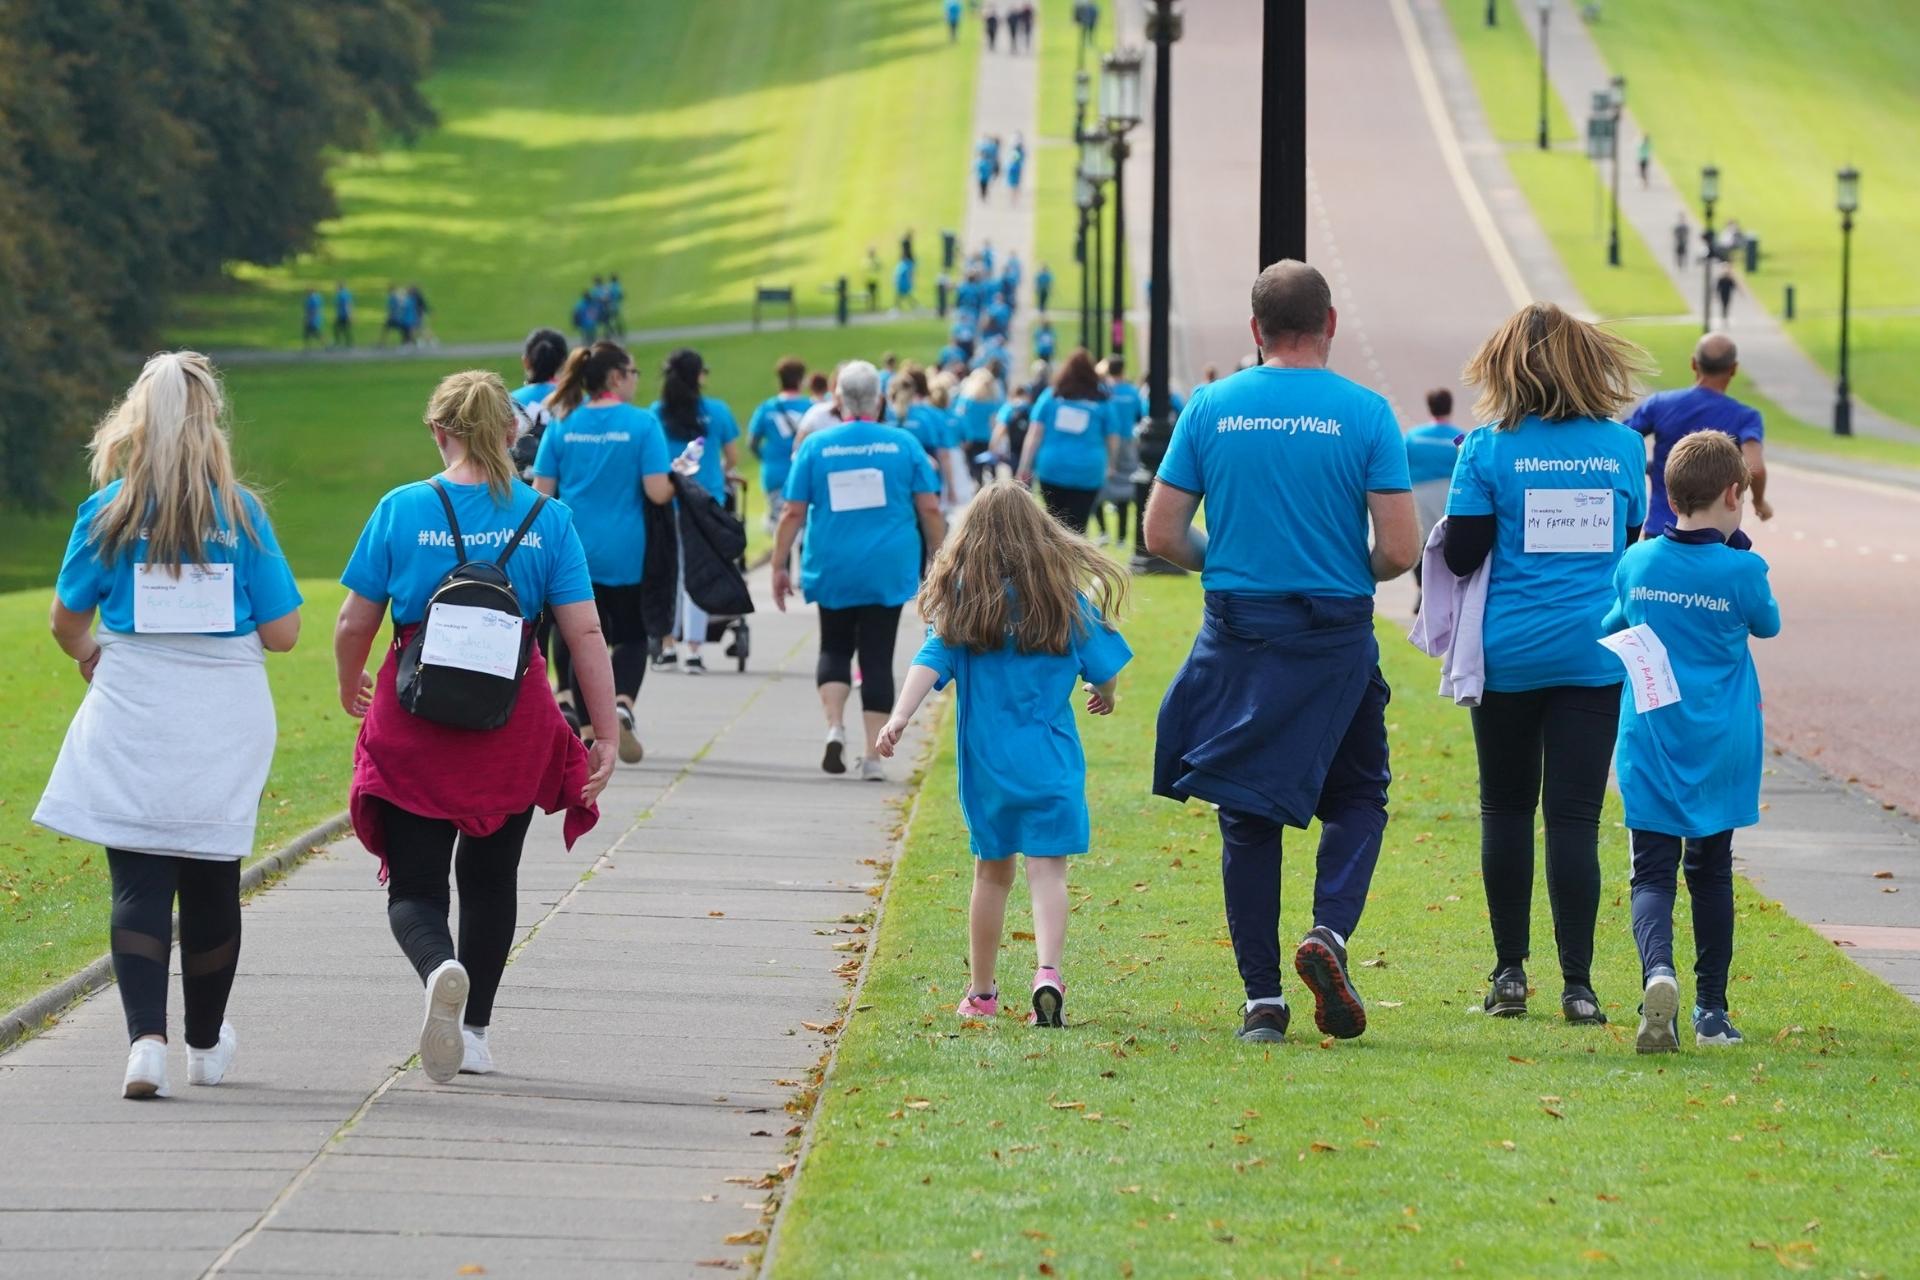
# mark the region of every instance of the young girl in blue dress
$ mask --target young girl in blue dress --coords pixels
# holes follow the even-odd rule
[[[1076,681],[1085,681],[1090,714],[1111,714],[1117,676],[1133,654],[1111,621],[1125,596],[1125,571],[1045,513],[1023,486],[1004,482],[989,485],[971,502],[954,535],[938,552],[918,600],[929,630],[876,747],[888,757],[928,693],[955,681],[959,795],[976,861],[970,913],[970,985],[957,1011],[962,1017],[992,1017],[999,1011],[995,973],[1016,854],[1025,855],[1039,961],[1032,985],[1032,1024],[1061,1027],[1065,985],[1059,973],[1068,914],[1067,858],[1089,849],[1090,827],[1085,791],[1086,765],[1071,706]]]

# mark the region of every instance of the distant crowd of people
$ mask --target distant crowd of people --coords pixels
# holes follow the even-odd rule
[[[378,344],[385,347],[394,336],[401,347],[432,346],[435,341],[430,322],[430,307],[419,283],[403,286],[388,284],[385,295],[386,307]],[[323,336],[323,317],[326,311],[326,300],[318,288],[309,288],[303,299],[303,346],[310,350],[325,340],[333,349],[351,349],[354,344],[355,299],[347,283],[337,281],[332,295],[332,322],[330,339]]]
[[[1028,0],[1003,6],[990,2],[983,4],[978,0],[971,0],[971,7],[977,11],[987,47],[990,52],[998,50],[1001,31],[1005,29],[1007,53],[1032,52],[1038,6]],[[964,12],[961,0],[943,0],[942,10],[950,41],[957,43]]]

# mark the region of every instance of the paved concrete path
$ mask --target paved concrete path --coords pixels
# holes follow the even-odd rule
[[[330,848],[246,907],[244,947],[230,1015],[241,1044],[229,1083],[189,1089],[179,1040],[171,1052],[172,1100],[133,1104],[117,1097],[126,1043],[117,994],[103,991],[45,1034],[0,1057],[0,1274],[21,1277],[455,1276],[471,1265],[493,1278],[711,1275],[701,1261],[743,1262],[751,1248],[724,1239],[760,1229],[763,1192],[749,1185],[790,1159],[786,1102],[828,1046],[814,1029],[837,1018],[852,918],[872,907],[873,860],[889,856],[905,786],[826,778],[817,768],[821,723],[813,686],[814,614],[779,615],[763,604],[749,673],[650,677],[641,699],[648,760],[617,772],[598,827],[567,853],[553,818],[536,820],[521,872],[520,949],[506,972],[492,1033],[501,1073],[438,1087],[405,1066],[419,1031],[421,987],[390,936],[372,859],[350,839]]]
[[[967,204],[961,268],[968,256],[991,243],[997,270],[1011,252],[1018,254],[1023,274],[1007,345],[1016,366],[1009,374],[1023,374],[1029,346],[1028,328],[1032,278],[1039,265],[1035,255],[1034,204],[1038,191],[1038,172],[1044,161],[1038,133],[1038,65],[1041,40],[1078,37],[1071,26],[1053,32],[1037,21],[1033,48],[1011,53],[1004,23],[996,50],[989,52],[974,20],[967,27],[975,31],[981,50],[969,150],[965,158]],[[991,185],[985,201],[980,198],[972,167],[980,138],[998,136],[1002,142],[1003,177]],[[1018,196],[1004,182],[1004,166],[1016,136],[1024,139],[1027,151]]]
[[[1750,279],[1739,273],[1741,285],[1727,322],[1714,322],[1740,345],[1742,368],[1765,395],[1793,415],[1813,425],[1830,425],[1835,401],[1835,378],[1804,352],[1782,324],[1749,290]],[[1635,176],[1625,174],[1619,186],[1622,222],[1643,239],[1697,315],[1706,279],[1698,244],[1700,225],[1697,188],[1679,189],[1656,157],[1650,168],[1650,184],[1643,189]],[[1576,128],[1584,129],[1593,90],[1607,88],[1613,74],[1579,14],[1576,0],[1552,0],[1547,32],[1549,82]],[[1920,429],[1876,411],[1856,398],[1853,423],[1856,433],[1920,443]],[[1673,225],[1683,209],[1695,238],[1688,268],[1675,266],[1671,250]],[[1508,0],[1512,17],[1538,46],[1540,31],[1535,0]],[[1620,153],[1627,168],[1643,132],[1628,106],[1622,126]],[[1720,209],[1720,225],[1734,211]],[[1776,289],[1785,281],[1773,281],[1763,287]],[[1824,319],[1802,323],[1838,323]]]

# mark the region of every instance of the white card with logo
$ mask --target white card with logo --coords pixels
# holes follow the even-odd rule
[[[431,606],[420,658],[424,665],[462,669],[511,679],[518,679],[522,639],[521,621],[494,609],[439,602]]]
[[[1526,553],[1577,553],[1610,552],[1614,550],[1614,495],[1610,489],[1530,489],[1525,490],[1524,549]]]
[[[1063,434],[1074,435],[1085,434],[1091,425],[1092,417],[1091,413],[1083,407],[1062,404],[1057,408],[1054,420],[1054,427]]]
[[[1633,695],[1636,713],[1643,714],[1660,707],[1679,703],[1682,697],[1664,644],[1650,626],[1641,624],[1598,640],[1625,665],[1628,685]]]
[[[222,634],[235,630],[234,567],[232,563],[183,566],[176,578],[166,567],[141,564],[135,567],[134,617],[136,634]]]
[[[877,468],[860,468],[830,472],[828,476],[830,508],[834,513],[878,508],[886,506],[886,489],[884,472]]]

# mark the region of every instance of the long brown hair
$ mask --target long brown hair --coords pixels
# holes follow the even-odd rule
[[[101,558],[109,562],[147,536],[146,562],[177,574],[183,563],[207,564],[203,538],[216,529],[216,516],[223,517],[228,530],[260,542],[242,495],[248,491],[236,481],[225,423],[225,402],[220,382],[208,357],[191,351],[161,353],[149,359],[124,399],[99,424],[90,444],[92,482],[100,489],[119,478],[122,488],[96,514],[88,530]]]
[[[503,379],[489,371],[474,370],[447,375],[436,387],[424,416],[427,424],[464,443],[468,458],[484,472],[489,490],[496,504],[505,505],[510,495],[515,469],[507,446],[515,425],[511,404]]]
[[[999,649],[1011,638],[1019,652],[1065,654],[1085,625],[1078,600],[1087,594],[1104,618],[1112,622],[1125,603],[1129,578],[1122,568],[1047,514],[1025,488],[1007,480],[988,484],[966,508],[953,534],[937,553],[917,601],[921,614],[946,642],[980,653]]]
[[[1098,401],[1106,398],[1099,374],[1090,355],[1083,347],[1069,355],[1053,379],[1052,388],[1057,398],[1064,400]]]
[[[1651,369],[1651,359],[1642,348],[1611,332],[1571,316],[1552,303],[1532,303],[1504,322],[1463,368],[1463,381],[1480,389],[1475,412],[1502,430],[1511,430],[1532,414],[1550,422],[1576,418],[1611,418],[1637,398],[1636,380]]]
[[[627,349],[615,342],[600,339],[588,347],[577,348],[568,356],[548,400],[549,409],[554,419],[563,419],[591,397],[604,391],[613,375],[626,371],[633,363]]]

